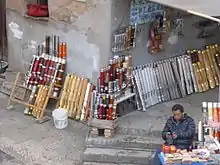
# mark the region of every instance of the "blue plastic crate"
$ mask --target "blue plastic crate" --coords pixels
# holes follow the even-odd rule
[[[203,163],[198,163],[184,164],[171,164],[174,165],[207,165],[209,164],[205,163],[201,162]],[[158,156],[162,164],[162,165],[166,165],[162,156],[161,154],[162,153],[158,154]]]

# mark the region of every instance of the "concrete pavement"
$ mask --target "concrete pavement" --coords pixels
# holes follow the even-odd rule
[[[14,157],[8,154],[7,154],[4,152],[0,150],[0,165],[24,165],[22,162],[18,160]]]
[[[16,159],[4,161],[13,165],[77,165],[82,164],[81,156],[85,149],[85,140],[87,136],[87,126],[79,122],[69,120],[68,128],[64,130],[57,130],[53,125],[53,120],[42,124],[37,124],[33,117],[23,115],[23,107],[16,105],[14,110],[6,110],[5,104],[6,105],[8,97],[0,93],[0,149],[11,156]],[[179,99],[164,103],[148,108],[146,112],[140,112],[136,111],[124,116],[120,119],[118,132],[122,135],[125,134],[143,136],[148,136],[150,132],[155,132],[159,135],[167,118],[171,115],[171,107],[176,103],[181,103],[185,108],[187,113],[189,113],[197,122],[201,117],[201,101],[217,101],[218,88],[205,93],[195,94],[182,99]],[[11,160],[20,160],[21,164],[12,164]],[[11,165],[6,163],[3,165]]]
[[[53,126],[53,122],[51,119],[49,122],[41,124],[37,124],[32,116],[26,116],[22,113],[24,109],[20,106],[16,106],[14,110],[6,110],[5,106],[8,99],[5,95],[1,94],[0,95],[0,149],[16,158],[22,162],[26,165],[76,165],[81,164],[81,155],[85,149],[84,144],[87,133],[87,126],[79,122],[70,121],[67,129],[63,130],[58,130]]]

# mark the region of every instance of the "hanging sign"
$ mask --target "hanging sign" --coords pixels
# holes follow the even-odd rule
[[[143,24],[155,20],[158,15],[163,15],[164,13],[164,6],[162,5],[150,2],[147,0],[132,0],[131,4],[130,19],[130,23],[131,25],[138,24]]]

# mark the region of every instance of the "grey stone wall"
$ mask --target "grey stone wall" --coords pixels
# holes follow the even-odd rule
[[[62,1],[56,0],[49,0],[50,17],[50,21],[39,21],[24,17],[26,1],[22,0],[13,1],[11,0],[7,0],[7,20],[8,38],[9,56],[8,58],[10,67],[11,69],[26,72],[33,55],[34,49],[37,43],[42,43],[45,35],[59,35],[63,41],[68,43],[67,70],[68,72],[73,73],[87,77],[95,81],[97,77],[100,67],[106,64],[110,55],[111,21],[111,1],[107,0],[88,0],[88,3],[81,3],[74,0],[66,0]]]
[[[105,65],[112,54],[111,53],[111,35],[118,28],[127,26],[129,24],[130,0],[90,0],[86,3],[78,2],[74,0],[49,0],[50,21],[39,21],[24,17],[27,0],[7,0],[7,24],[8,34],[9,56],[8,58],[10,67],[15,70],[26,72],[33,55],[34,49],[37,43],[42,43],[45,35],[51,35],[55,34],[60,36],[62,40],[68,43],[67,71],[71,73],[76,73],[92,79],[94,82],[98,75],[99,68]],[[184,18],[184,37],[176,37],[177,41],[171,44],[167,41],[172,37],[171,32],[164,41],[165,49],[161,54],[150,55],[147,50],[147,44],[149,24],[138,25],[137,42],[137,47],[132,51],[134,65],[140,65],[145,63],[170,57],[176,55],[181,51],[190,48],[200,48],[206,44],[218,42],[220,33],[216,33],[216,36],[209,39],[210,40],[200,39],[195,39],[199,31],[191,25],[201,18],[194,16]]]

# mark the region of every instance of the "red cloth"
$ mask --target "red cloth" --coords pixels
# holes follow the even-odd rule
[[[33,4],[28,4],[27,7],[27,15],[37,17],[47,17],[49,16],[48,7],[47,5]]]

